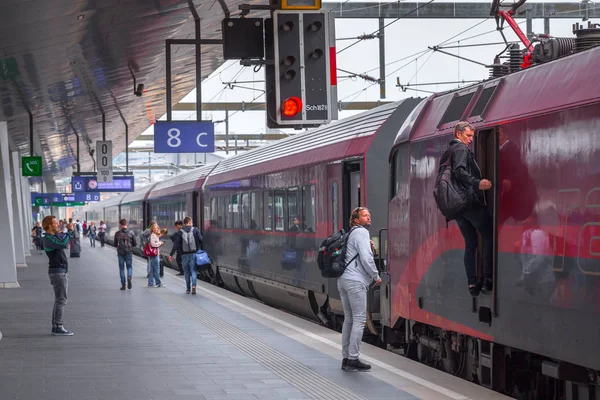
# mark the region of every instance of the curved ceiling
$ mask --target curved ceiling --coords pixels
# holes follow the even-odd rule
[[[113,156],[125,150],[125,127],[121,114],[129,126],[130,142],[166,111],[165,70],[165,39],[194,39],[194,21],[186,0],[3,0],[0,5],[0,120],[7,121],[12,148],[24,155],[30,154],[29,111],[34,117],[34,155],[43,155],[44,176],[67,177],[75,170],[78,134],[80,138],[80,171],[94,171],[94,162],[89,150],[95,149],[95,142],[102,139],[102,112],[106,121],[106,140],[113,140]],[[172,46],[172,99],[175,104],[195,87],[195,46]],[[241,0],[193,0],[201,21],[202,39],[221,39],[220,23],[224,16],[224,8],[236,13]],[[223,63],[222,46],[205,44],[202,48],[202,78],[206,77]],[[134,86],[130,67],[139,83],[145,84],[145,92],[141,98],[134,95]]]

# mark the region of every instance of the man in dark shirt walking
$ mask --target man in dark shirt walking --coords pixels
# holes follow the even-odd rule
[[[124,274],[125,263],[127,266],[127,288],[132,289],[132,256],[133,248],[137,246],[135,234],[127,229],[127,219],[122,219],[119,221],[120,225],[120,230],[115,233],[114,238],[114,242],[117,249],[119,266],[121,282],[121,286],[120,290],[125,290],[126,286],[125,281],[125,272]]]
[[[68,274],[68,262],[64,251],[68,246],[72,238],[73,228],[72,224],[68,224],[68,232],[64,233],[60,231],[58,222],[54,216],[46,216],[42,222],[42,226],[46,234],[43,238],[44,249],[49,259],[49,277],[55,293],[55,301],[52,316],[52,334],[56,336],[70,336],[74,334],[63,327],[63,310],[67,302]]]

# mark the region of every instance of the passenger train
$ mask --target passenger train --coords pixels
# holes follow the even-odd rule
[[[402,348],[407,356],[519,399],[600,399],[600,78],[600,46],[457,90],[432,95],[426,99],[410,98],[365,112],[155,184],[87,208],[87,221],[105,219],[111,240],[121,218],[127,218],[137,235],[151,219],[173,232],[174,221],[188,215],[201,227],[205,248],[214,262],[203,278],[244,295],[312,319],[334,329],[341,329],[343,313],[335,280],[322,278],[316,263],[318,245],[334,231],[347,228],[351,208],[369,206],[373,220],[370,232],[377,248],[376,261],[384,283],[369,290],[366,335],[384,348]],[[447,222],[438,210],[432,195],[441,156],[453,136],[453,128],[458,120],[469,120],[477,130],[474,151],[484,176],[494,182],[486,201],[494,221],[494,291],[474,298],[469,295],[463,262],[464,241],[454,221]]]

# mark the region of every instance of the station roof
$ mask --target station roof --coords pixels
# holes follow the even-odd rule
[[[129,126],[129,141],[133,140],[166,111],[165,70],[165,39],[194,39],[194,21],[186,0],[112,0],[94,1],[72,0],[4,0],[0,5],[0,101],[0,121],[7,121],[11,146],[23,155],[30,154],[29,112],[33,115],[34,155],[43,155],[44,175],[57,178],[69,176],[76,163],[77,140],[74,130],[80,137],[80,171],[93,171],[94,163],[90,151],[95,149],[95,142],[102,139],[102,111],[106,121],[106,140],[113,140],[113,156],[125,150],[125,127],[121,114]],[[195,87],[195,50],[193,45],[172,46],[173,103],[179,101]],[[236,11],[240,0],[192,0],[201,19],[202,39],[221,39],[220,25],[225,9]],[[202,77],[206,77],[223,63],[221,45],[202,45]],[[136,84],[145,84],[145,91],[142,97],[135,96],[133,79],[130,69],[136,77]]]

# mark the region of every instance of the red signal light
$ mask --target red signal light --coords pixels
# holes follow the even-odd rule
[[[292,117],[299,113],[300,112],[302,108],[302,102],[300,98],[296,97],[290,97],[283,102],[282,110],[282,114],[287,117]]]

